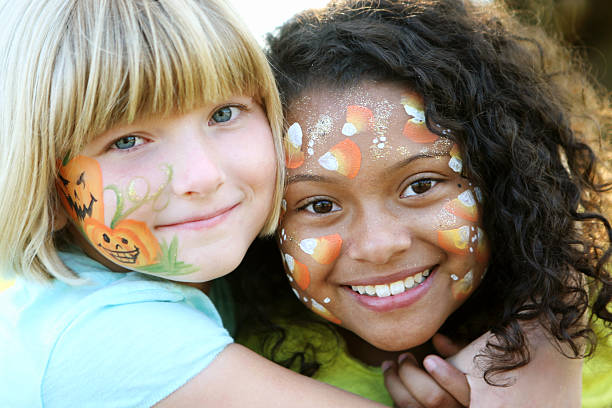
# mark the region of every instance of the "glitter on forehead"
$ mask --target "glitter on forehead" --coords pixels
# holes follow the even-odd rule
[[[314,125],[308,126],[306,131],[309,138],[307,154],[311,157],[314,153],[314,149],[316,145],[320,145],[328,135],[332,132],[334,119],[328,114],[321,114],[318,118]]]

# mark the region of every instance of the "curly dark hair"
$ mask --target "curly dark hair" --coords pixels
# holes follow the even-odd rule
[[[609,324],[612,316],[607,307],[612,297],[610,265],[612,230],[601,209],[603,193],[611,188],[589,143],[608,144],[601,132],[610,117],[609,103],[588,81],[577,58],[537,28],[522,26],[501,6],[479,7],[460,0],[354,0],[333,2],[323,9],[303,11],[281,26],[275,35],[268,36],[270,62],[275,70],[285,109],[305,91],[326,87],[343,89],[365,80],[403,83],[424,97],[427,126],[433,133],[453,139],[461,148],[466,176],[483,190],[484,201],[482,223],[490,241],[492,255],[486,277],[474,294],[447,321],[440,331],[460,340],[470,340],[489,330],[494,336],[480,356],[487,359],[485,378],[492,385],[494,375],[528,364],[530,358],[524,323],[537,320],[567,357],[580,358],[592,352],[596,340],[592,330],[581,320],[590,305],[593,314]],[[273,271],[265,271],[267,287]],[[451,129],[451,135],[440,133],[443,128]]]

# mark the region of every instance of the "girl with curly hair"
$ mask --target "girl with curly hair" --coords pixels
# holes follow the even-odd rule
[[[246,331],[243,341],[274,360],[331,383],[363,394],[357,369],[350,370],[346,359],[357,358],[363,371],[401,355],[399,372],[394,362],[382,364],[391,373],[386,382],[396,401],[409,401],[412,357],[429,369],[439,360],[425,356],[432,351],[429,340],[439,331],[458,343],[467,343],[487,333],[467,358],[470,384],[511,385],[517,378],[510,375],[529,363],[536,366],[547,354],[570,357],[576,365],[593,350],[596,342],[593,326],[596,320],[609,324],[612,287],[609,270],[611,227],[602,210],[607,174],[589,144],[603,146],[602,127],[610,117],[608,101],[600,97],[570,53],[536,29],[519,25],[501,6],[480,7],[460,0],[355,0],[330,3],[325,9],[304,11],[281,26],[277,34],[269,37],[269,57],[276,72],[288,126],[285,142],[288,176],[278,240],[289,285],[277,270],[280,264],[264,265],[257,276],[251,268],[241,282],[259,305],[278,299],[262,309],[272,317],[273,330]],[[314,313],[339,326],[337,330],[307,314],[284,296],[291,291]],[[527,392],[512,397],[513,406],[534,405],[538,381],[533,382]],[[546,395],[548,403],[576,405],[580,395]],[[541,370],[539,381],[557,380],[556,365],[548,364]],[[249,254],[259,258],[272,249],[264,241]],[[391,390],[401,380],[409,392]],[[375,382],[383,383],[378,370]]]

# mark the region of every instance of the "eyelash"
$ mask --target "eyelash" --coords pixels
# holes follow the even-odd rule
[[[304,211],[315,216],[322,216],[330,214],[338,211],[342,208],[332,200],[325,198],[319,197],[315,197],[310,200],[303,205],[297,208],[297,211],[300,212]],[[332,204],[332,209],[328,212],[322,213],[318,213],[313,210],[311,211],[307,209],[310,206],[314,206],[315,203],[326,201]],[[339,209],[334,209],[335,206]]]
[[[245,105],[239,104],[227,104],[214,109],[208,121],[209,126],[221,125],[232,122],[237,118],[244,112],[249,112],[249,108]],[[227,121],[221,122],[215,122],[212,117],[218,112],[226,108],[233,108],[237,109],[240,114],[236,116],[232,113],[232,116]]]
[[[437,180],[429,177],[418,179],[411,182],[407,187],[403,189],[400,195],[401,198],[405,198],[419,196],[423,195],[427,193],[433,189],[436,185],[440,183],[441,180]],[[433,184],[425,191],[421,193],[414,192],[413,186],[418,183],[422,183],[423,182],[429,182]],[[406,196],[406,191],[412,188],[412,194]]]
[[[119,152],[130,152],[137,149],[141,146],[147,143],[147,139],[145,137],[137,135],[132,134],[128,134],[120,137],[112,141],[109,145],[107,149],[107,150],[111,150]],[[127,138],[134,138],[139,139],[143,142],[135,145],[128,148],[122,149],[116,147],[116,144],[122,140]]]

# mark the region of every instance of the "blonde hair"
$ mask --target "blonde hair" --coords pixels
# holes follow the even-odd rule
[[[54,185],[57,174],[57,162],[67,155],[78,151],[94,136],[115,125],[149,115],[164,115],[192,110],[207,102],[220,101],[238,93],[255,97],[262,103],[270,122],[278,159],[281,164],[282,113],[273,75],[263,53],[236,14],[219,0],[31,0],[18,2],[0,0],[0,107],[0,271],[18,273],[33,278],[55,277],[70,282],[77,282],[59,259],[53,237],[54,216],[60,205]],[[270,234],[276,227],[282,194],[283,168],[278,164],[273,211],[266,222],[261,234]]]

